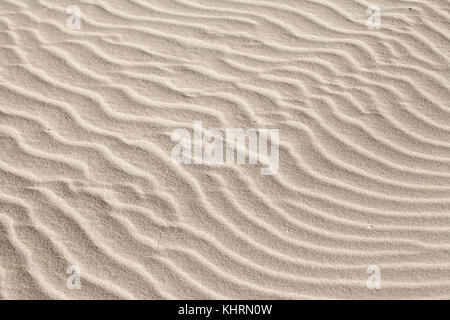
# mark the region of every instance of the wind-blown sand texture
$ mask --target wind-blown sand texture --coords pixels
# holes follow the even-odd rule
[[[2,299],[358,299],[450,298],[450,0],[393,1],[335,0],[0,0],[0,295]],[[204,128],[274,128],[280,131],[280,170],[275,176],[260,176],[260,165],[175,165],[171,160],[171,133],[178,128],[192,128],[194,121],[202,121]],[[381,8],[381,30],[368,30],[366,9],[373,3]],[[66,288],[67,268],[73,264],[81,268],[81,290]],[[77,4],[81,10],[81,29],[68,29],[66,7]],[[377,264],[381,271],[381,289],[367,289],[368,266]]]

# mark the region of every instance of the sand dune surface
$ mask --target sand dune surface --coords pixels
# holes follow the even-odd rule
[[[450,0],[391,1],[301,0],[0,0],[0,299],[450,299]],[[272,161],[278,161],[276,170],[266,175],[261,169],[269,165],[259,158],[249,164],[251,153],[244,150],[245,164],[225,161],[228,140],[222,144],[223,162],[174,162],[174,132],[194,133],[196,123],[222,134],[228,129],[256,130],[260,142],[264,132],[276,132],[280,140],[268,140],[268,149],[273,146]],[[199,156],[204,157],[207,136],[201,136]]]

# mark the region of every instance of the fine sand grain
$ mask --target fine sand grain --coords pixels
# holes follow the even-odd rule
[[[0,299],[450,299],[450,0],[441,0],[145,0],[0,0]],[[279,129],[279,171],[273,175],[260,175],[261,164],[179,165],[172,161],[172,132],[183,127],[191,131],[196,120],[206,128]],[[372,18],[371,4],[381,8],[380,28],[369,28],[367,20]],[[70,5],[79,6],[80,28],[75,24],[78,14]],[[371,289],[369,277],[381,286]],[[79,290],[75,271],[80,270]]]

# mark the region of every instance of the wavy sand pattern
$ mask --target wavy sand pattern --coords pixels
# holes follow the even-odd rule
[[[263,299],[406,298],[450,298],[450,0],[391,1],[335,0],[0,0],[0,295],[2,299],[110,299],[259,298]],[[194,121],[202,121],[204,128],[276,128],[280,130],[280,168],[277,175],[261,177],[258,165],[175,165],[171,160],[171,133],[178,128],[192,128]],[[382,9],[382,30],[368,30],[366,9],[373,3]],[[76,3],[82,10],[81,30],[67,28],[66,8]],[[81,269],[81,290],[66,288],[67,266],[76,265]],[[369,290],[366,286],[369,265],[380,266],[382,289]]]

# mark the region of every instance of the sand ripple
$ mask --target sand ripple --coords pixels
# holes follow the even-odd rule
[[[113,299],[258,298],[262,299],[405,298],[450,298],[450,71],[450,0],[376,1],[382,9],[382,30],[369,30],[366,25],[368,1],[326,0],[94,0],[75,1],[82,11],[82,29],[73,31],[66,27],[68,0],[0,0],[0,297],[4,299]],[[257,165],[177,166],[171,162],[172,130],[192,127],[194,121],[202,121],[204,128],[275,128],[280,130],[280,171],[275,176],[261,176]],[[68,290],[66,268],[71,265],[78,265],[82,272],[82,290]],[[371,265],[381,266],[382,289],[366,289],[367,268]]]

